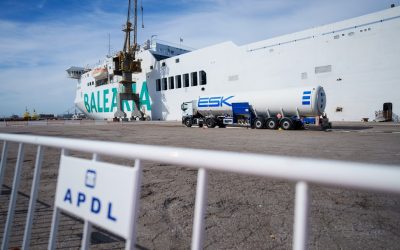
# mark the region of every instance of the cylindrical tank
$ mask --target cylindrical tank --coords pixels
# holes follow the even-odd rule
[[[225,115],[232,115],[232,103],[249,103],[258,115],[267,115],[269,111],[270,116],[275,116],[279,113],[283,113],[284,116],[295,116],[298,114],[305,117],[310,116],[319,116],[324,112],[326,104],[326,96],[323,87],[319,86],[315,86],[311,87],[303,87],[269,90],[234,93],[220,95],[204,96],[199,97],[199,99],[193,101],[194,112],[197,112],[203,115],[212,115],[216,116]]]

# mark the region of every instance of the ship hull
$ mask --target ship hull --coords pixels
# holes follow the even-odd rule
[[[161,60],[154,55],[156,50],[143,50],[137,55],[142,61],[143,72],[133,75],[135,93],[139,94],[141,101],[140,109],[152,120],[180,120],[182,113],[180,109],[182,103],[198,99],[203,96],[217,96],[222,93],[236,93],[275,90],[295,87],[322,86],[325,90],[328,100],[325,111],[333,121],[359,121],[366,117],[371,120],[375,118],[375,111],[382,109],[383,103],[392,103],[393,112],[398,114],[400,107],[400,70],[399,72],[400,60],[400,8],[396,7],[364,16],[280,37],[241,46],[228,42],[219,44]],[[90,117],[97,119],[112,119],[116,110],[114,94],[119,92],[118,76],[114,76],[109,84],[100,86],[86,85],[94,79],[89,74],[81,79],[82,85],[77,91],[76,106]],[[126,104],[125,110],[129,118],[132,114],[132,104]],[[189,80],[186,87],[184,79],[187,75]],[[200,77],[205,74],[205,83]],[[177,78],[182,79],[179,87]],[[112,65],[111,59],[107,65]]]

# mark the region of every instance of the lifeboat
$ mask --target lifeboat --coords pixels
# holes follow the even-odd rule
[[[106,68],[100,67],[101,68],[97,68],[93,69],[92,74],[93,77],[97,80],[103,79],[107,78],[108,74],[108,72]]]

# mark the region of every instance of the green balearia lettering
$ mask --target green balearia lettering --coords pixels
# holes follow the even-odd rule
[[[92,92],[91,95],[91,103],[90,101],[91,105],[91,112],[93,112],[93,109],[96,113],[97,111],[97,109],[96,105],[94,92]]]
[[[100,104],[101,104],[100,99],[100,91],[97,91],[97,112],[101,113],[102,111],[103,113],[103,109]]]
[[[147,82],[145,80],[142,85],[140,96],[140,109],[144,104],[146,107],[146,109],[150,111],[151,109],[150,99],[147,86]]]
[[[110,112],[110,111],[107,105],[109,100],[107,97],[109,93],[109,89],[104,89],[103,92],[103,100],[104,112]]]
[[[110,89],[105,89],[102,91],[97,91],[97,93],[93,92],[89,94],[84,94],[84,105],[88,113],[96,112],[100,112],[99,113],[103,112],[107,113],[111,112],[115,112],[117,108],[117,103],[118,89],[114,87]],[[151,109],[151,101],[146,81],[144,81],[140,92],[139,98],[140,110],[144,106],[149,112]],[[122,100],[122,110],[130,112],[134,109],[135,105],[133,105],[133,101],[129,100]],[[137,88],[136,83],[132,83],[132,92],[135,93]],[[109,103],[111,99],[111,106]],[[111,95],[111,91],[112,93],[112,98]]]
[[[115,111],[113,110],[117,108],[117,88],[112,88],[112,91],[113,93],[111,106],[110,108],[111,112]]]
[[[89,103],[89,102],[88,98],[89,100],[88,94],[84,94],[84,104],[87,111],[88,112],[90,113],[91,111]]]

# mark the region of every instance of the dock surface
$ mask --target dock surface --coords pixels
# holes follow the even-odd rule
[[[400,125],[392,123],[359,123],[333,122],[333,130],[321,131],[314,127],[299,131],[261,130],[242,128],[186,128],[178,122],[153,122],[113,123],[75,123],[50,126],[46,124],[31,126],[16,123],[10,126],[0,126],[0,133],[28,134],[131,143],[266,154],[384,164],[400,167]],[[217,172],[211,172],[209,176],[208,201],[206,220],[205,249],[288,249],[292,246],[294,195],[294,183],[281,180]],[[309,243],[309,249],[398,249],[400,240],[400,196],[316,185],[311,185],[311,223]],[[193,169],[146,161],[144,167],[137,235],[137,249],[190,249],[197,171]],[[45,249],[48,243],[60,154],[60,149],[45,148],[40,188],[32,232],[31,249]],[[26,146],[22,173],[10,244],[12,248],[21,248],[32,179],[36,147]],[[67,214],[63,214],[59,225],[57,249],[78,249],[81,243],[83,224],[81,220]],[[18,147],[14,142],[10,147],[4,182],[0,196],[0,238],[3,233],[10,195]],[[91,249],[124,249],[124,241],[96,227],[91,239]],[[133,161],[102,156],[104,161],[133,166]],[[73,156],[91,159],[91,155],[78,152],[71,152]]]

